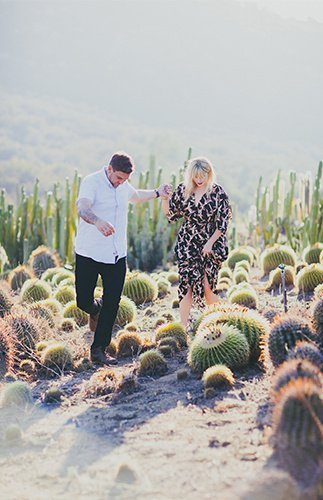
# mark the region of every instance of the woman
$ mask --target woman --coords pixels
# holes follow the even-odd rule
[[[227,259],[228,249],[226,234],[228,221],[232,216],[228,196],[222,187],[215,182],[215,173],[210,161],[205,158],[201,157],[190,160],[186,168],[184,182],[180,183],[173,193],[171,197],[162,201],[162,208],[169,221],[173,222],[184,217],[183,223],[179,231],[178,238],[175,248],[180,278],[178,291],[180,304],[180,315],[182,324],[187,327],[188,320],[192,303],[196,303],[200,308],[218,301],[216,286],[218,271],[223,261]]]

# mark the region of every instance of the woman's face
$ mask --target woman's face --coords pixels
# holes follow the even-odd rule
[[[194,174],[193,180],[197,187],[206,187],[208,180],[208,174],[207,174],[203,172],[198,172]]]

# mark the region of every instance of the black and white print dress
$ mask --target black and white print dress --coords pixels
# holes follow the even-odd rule
[[[213,184],[211,193],[203,195],[196,205],[194,192],[187,200],[184,196],[185,186],[182,182],[175,190],[169,200],[169,212],[167,216],[169,222],[174,222],[181,218],[184,220],[179,231],[175,249],[180,278],[178,291],[179,301],[183,298],[191,286],[193,294],[193,303],[202,309],[205,305],[204,294],[204,275],[206,275],[211,289],[216,294],[218,271],[222,263],[228,257],[228,245],[226,235],[228,222],[232,215],[228,196],[222,187],[217,184]],[[202,252],[203,248],[217,228],[222,234],[213,245],[211,253],[203,257]]]

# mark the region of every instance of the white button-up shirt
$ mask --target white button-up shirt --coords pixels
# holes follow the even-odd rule
[[[85,198],[91,201],[92,205],[91,208],[96,216],[112,224],[116,233],[106,237],[92,224],[86,222],[80,217],[75,244],[75,250],[78,255],[89,257],[98,262],[107,263],[115,263],[118,258],[126,257],[127,247],[127,221],[128,201],[134,195],[135,190],[131,184],[127,181],[115,188],[107,178],[104,166],[101,170],[85,177],[81,184],[79,194],[76,203],[81,199]]]

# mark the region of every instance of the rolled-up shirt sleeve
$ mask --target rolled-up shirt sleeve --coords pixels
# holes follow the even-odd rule
[[[178,220],[184,216],[183,209],[183,203],[184,199],[183,194],[183,186],[180,184],[174,191],[172,195],[169,200],[169,211],[167,215],[167,218],[169,222],[174,222]]]
[[[222,233],[226,233],[229,220],[232,219],[232,212],[228,196],[225,191],[221,188],[218,195],[218,212],[217,216],[216,225],[217,229]]]

